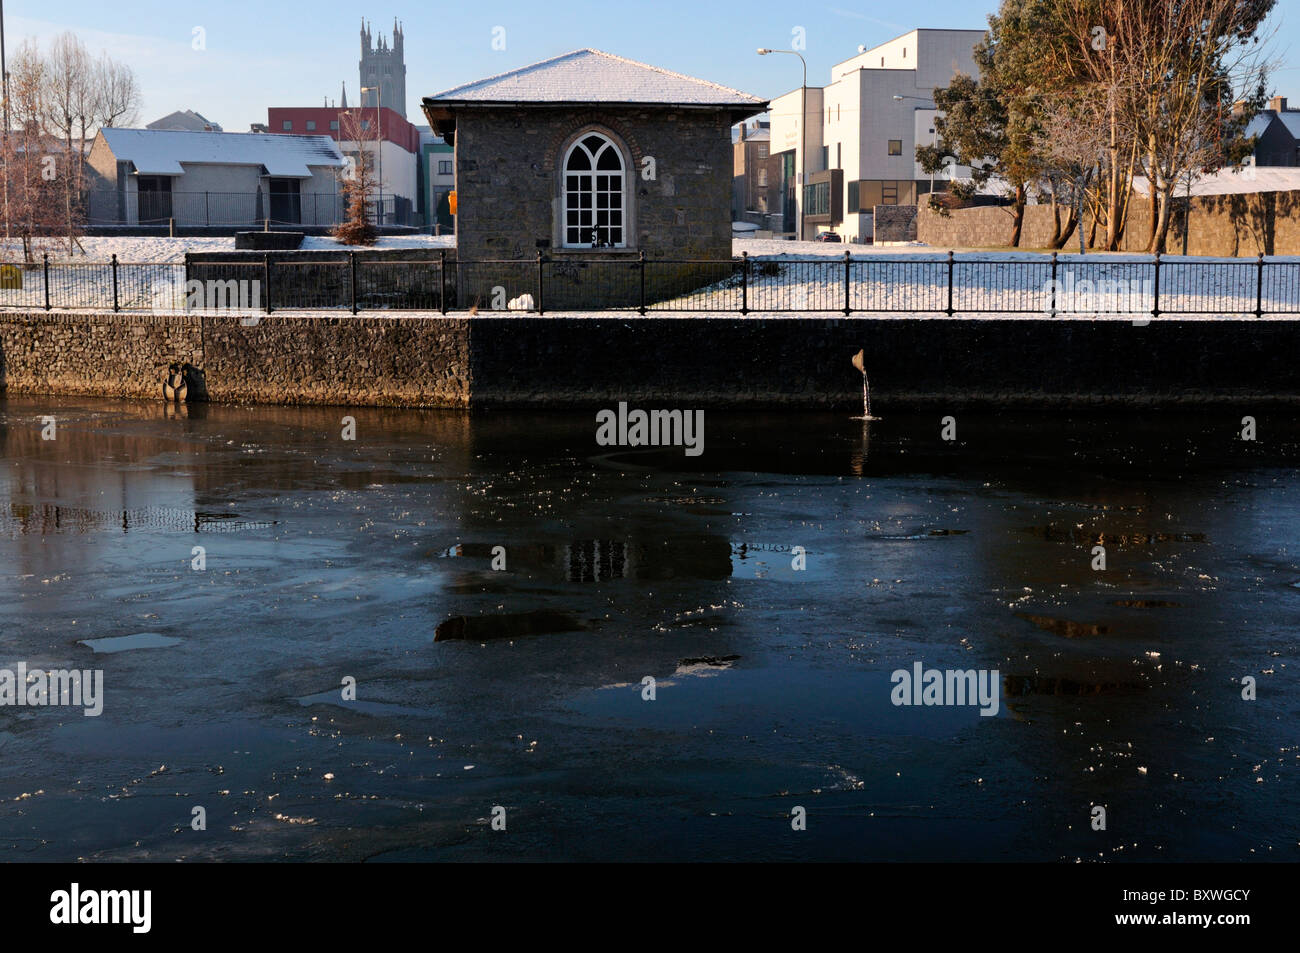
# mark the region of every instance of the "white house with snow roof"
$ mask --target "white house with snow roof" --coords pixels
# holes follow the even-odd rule
[[[337,222],[340,202],[338,176],[346,163],[335,142],[327,136],[207,132],[112,128],[99,130],[87,159],[93,175],[89,206],[90,224],[205,226],[250,225],[270,219],[274,224],[327,225]]]
[[[575,262],[634,260],[644,252],[648,260],[731,260],[732,125],[767,110],[765,100],[726,86],[593,49],[581,49],[423,98],[422,107],[432,129],[454,147],[458,258],[531,261],[538,255],[574,260],[574,277],[586,266]],[[671,268],[654,268],[654,274],[668,276]],[[477,293],[464,282],[461,295]]]

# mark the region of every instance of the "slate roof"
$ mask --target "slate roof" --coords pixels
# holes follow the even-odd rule
[[[590,48],[572,51],[535,64],[450,89],[423,99],[427,105],[546,104],[589,103],[676,105],[707,107],[749,108],[756,112],[766,109],[766,100],[727,87]]]
[[[307,179],[313,174],[310,167],[340,168],[346,163],[334,142],[329,136],[202,132],[116,128],[108,127],[100,131],[117,161],[131,161],[139,175],[180,175],[185,173],[181,163],[248,165],[264,167],[269,176]]]

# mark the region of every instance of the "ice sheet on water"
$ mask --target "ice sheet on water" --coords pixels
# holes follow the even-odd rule
[[[185,641],[179,638],[170,637],[157,633],[139,633],[127,636],[80,640],[80,644],[88,646],[97,654],[105,654],[138,649],[167,647]]]

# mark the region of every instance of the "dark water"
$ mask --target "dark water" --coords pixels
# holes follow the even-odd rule
[[[1241,410],[1075,416],[957,414],[957,441],[940,440],[939,412],[862,424],[839,416],[707,415],[705,454],[597,448],[591,415],[208,407],[19,398],[0,403],[0,668],[102,668],[105,710],[97,719],[68,708],[0,707],[0,850],[4,859],[407,859],[1296,860],[1300,858],[1300,694],[1294,681],[1300,601],[1300,444],[1289,413],[1260,409],[1258,442],[1239,440]],[[999,671],[1002,705],[994,718],[967,707],[894,707],[889,673],[923,666]],[[146,634],[181,640],[95,653],[81,641]],[[1107,830],[1091,830],[1091,806],[1107,807]],[[343,415],[356,417],[357,440],[340,439]],[[56,416],[56,440],[40,439],[44,414]],[[793,807],[807,809],[807,831],[791,830]],[[1106,545],[1107,570],[1091,569],[1095,545]],[[1257,679],[1258,700],[1241,699],[1245,675]],[[489,826],[496,805],[506,808],[506,832]],[[343,678],[356,679],[357,701],[340,698]],[[806,570],[792,570],[792,547],[806,548]],[[207,830],[191,829],[193,807],[206,809]],[[642,700],[643,677],[657,678],[655,701]],[[491,569],[494,546],[506,548],[506,570]],[[193,546],[205,547],[206,569],[192,570]]]

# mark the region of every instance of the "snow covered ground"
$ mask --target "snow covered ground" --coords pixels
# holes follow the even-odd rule
[[[68,255],[66,243],[56,245],[45,241],[39,251],[49,252],[51,262],[107,262],[115,253],[120,263],[155,263],[183,261],[186,252],[234,251],[235,237],[187,237],[183,238],[112,236],[94,236],[79,239],[85,250],[84,256],[78,249],[72,256]],[[404,235],[382,237],[374,247],[381,249],[455,247],[455,236]],[[332,238],[323,236],[307,236],[301,246],[302,250],[337,250],[348,248]],[[0,259],[10,262],[22,260],[21,242],[0,242]]]

